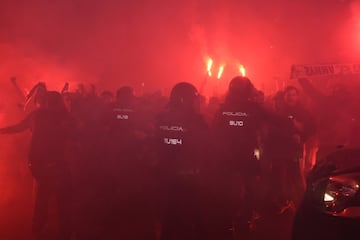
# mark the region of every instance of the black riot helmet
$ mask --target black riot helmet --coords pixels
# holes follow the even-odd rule
[[[198,99],[198,92],[195,86],[187,82],[182,82],[178,83],[173,87],[171,92],[170,97],[169,107],[173,109],[192,110],[196,110],[195,107],[195,103],[197,103]]]
[[[228,91],[227,100],[230,101],[249,100],[253,95],[255,91],[255,89],[249,78],[240,76],[237,76],[231,80]]]
[[[129,86],[124,86],[120,88],[119,88],[116,93],[116,100],[118,104],[125,105],[132,105],[135,97],[133,89]]]

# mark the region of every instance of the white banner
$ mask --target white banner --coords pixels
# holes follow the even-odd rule
[[[309,65],[311,64],[305,65],[293,65],[291,69],[291,79],[302,78],[318,77],[325,76],[344,75],[347,74],[360,74],[360,65],[359,63],[356,63],[352,64],[329,64]]]

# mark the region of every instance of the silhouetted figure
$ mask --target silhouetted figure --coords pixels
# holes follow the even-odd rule
[[[343,84],[338,84],[334,85],[332,91],[328,94],[324,94],[321,90],[316,88],[309,80],[304,78],[298,80],[305,93],[309,95],[313,101],[315,111],[319,126],[318,130],[319,148],[317,155],[317,159],[319,160],[328,153],[336,150],[340,146],[360,146],[360,140],[359,136],[360,128],[360,115],[358,109],[359,105],[359,101],[348,87]]]
[[[104,193],[108,201],[103,202],[107,205],[104,238],[109,239],[151,239],[155,238],[153,225],[154,221],[149,211],[149,204],[150,200],[147,194],[148,189],[145,188],[148,172],[144,163],[142,152],[143,144],[146,134],[143,130],[143,120],[138,110],[137,99],[132,88],[128,86],[122,86],[116,93],[116,100],[111,106],[107,121],[109,129],[107,143],[107,156],[103,163],[106,181],[104,187]]]
[[[213,126],[216,139],[216,145],[218,148],[218,182],[219,184],[217,197],[219,201],[220,207],[218,219],[222,219],[222,228],[218,231],[223,231],[224,237],[230,239],[233,234],[244,237],[249,233],[253,211],[255,210],[255,203],[254,186],[256,183],[256,177],[259,176],[259,162],[255,155],[255,151],[259,149],[259,132],[261,128],[265,113],[260,104],[255,100],[257,91],[247,77],[235,77],[230,83],[228,92],[225,101],[220,107],[215,117]]]
[[[302,168],[304,157],[304,145],[311,135],[315,135],[315,121],[311,114],[304,108],[299,99],[299,94],[298,89],[292,86],[289,86],[277,96],[274,112],[275,118],[268,125],[268,133],[266,137],[264,146],[265,156],[267,160],[271,165],[271,177],[269,180],[272,184],[270,193],[278,208],[279,214],[292,207],[293,209],[300,203],[304,189],[304,182]]]
[[[155,133],[157,149],[159,160],[158,167],[159,171],[160,197],[159,203],[161,211],[160,217],[162,226],[161,240],[194,239],[204,239],[203,230],[201,208],[202,210],[200,180],[203,166],[208,150],[207,126],[203,118],[199,113],[199,105],[198,92],[194,86],[185,82],[175,84],[171,92],[168,108],[159,114],[155,127]]]
[[[71,125],[68,113],[63,103],[61,95],[57,92],[43,92],[41,96],[41,105],[18,124],[5,128],[0,129],[0,133],[7,134],[22,132],[29,129],[32,133],[30,148],[28,158],[30,170],[37,184],[33,222],[33,232],[35,236],[41,239],[48,215],[49,200],[52,194],[54,194],[57,202],[59,228],[60,234],[60,239],[70,239],[71,233],[71,178],[68,165],[64,155]]]

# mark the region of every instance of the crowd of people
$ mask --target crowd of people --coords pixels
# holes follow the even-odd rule
[[[32,134],[28,157],[30,171],[37,184],[32,230],[36,239],[43,239],[44,235],[51,196],[56,197],[59,239],[69,240],[73,235],[78,239],[160,239],[164,240],[187,239],[231,239],[246,238],[254,228],[263,208],[273,208],[276,214],[282,214],[287,211],[295,211],[301,200],[305,185],[304,178],[314,164],[315,154],[321,155],[337,147],[358,144],[360,134],[358,102],[351,99],[345,88],[339,88],[329,95],[324,95],[306,79],[298,79],[301,87],[289,86],[270,97],[255,88],[250,79],[243,77],[234,77],[224,98],[212,97],[207,101],[192,84],[185,82],[175,84],[168,98],[160,94],[137,96],[130,86],[123,86],[115,92],[105,91],[98,95],[95,88],[87,88],[80,84],[75,92],[59,92],[47,90],[45,83],[38,84],[33,94],[33,99],[36,107],[18,124],[0,129],[0,134],[10,134],[31,130]],[[311,109],[300,100],[300,90],[311,98]]]

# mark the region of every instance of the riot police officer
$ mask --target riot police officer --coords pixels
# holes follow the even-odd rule
[[[234,234],[245,235],[249,233],[250,222],[254,209],[254,191],[253,186],[259,173],[259,162],[254,153],[259,147],[259,132],[265,114],[260,104],[255,99],[258,92],[247,77],[234,77],[230,83],[227,95],[225,101],[220,107],[214,119],[213,123],[217,149],[218,159],[218,191],[217,195],[219,207],[219,214],[222,214],[223,221],[220,226],[229,239]]]
[[[107,142],[107,157],[103,164],[105,171],[105,175],[104,194],[107,196],[104,203],[105,211],[105,225],[104,238],[109,239],[153,239],[153,233],[148,226],[152,224],[148,206],[149,201],[145,187],[148,176],[148,169],[144,162],[144,158],[142,151],[146,136],[144,126],[133,89],[129,86],[122,86],[116,93],[116,99],[111,107],[107,121],[109,132]]]
[[[199,114],[199,102],[197,89],[191,84],[186,82],[182,82],[175,85],[171,91],[170,98],[167,109],[160,113],[157,118],[156,125],[156,138],[157,152],[159,159],[158,168],[159,172],[161,216],[162,231],[161,236],[161,240],[186,239],[203,239],[201,212],[201,190],[200,183],[201,173],[206,156],[207,138],[207,126],[202,115]]]

